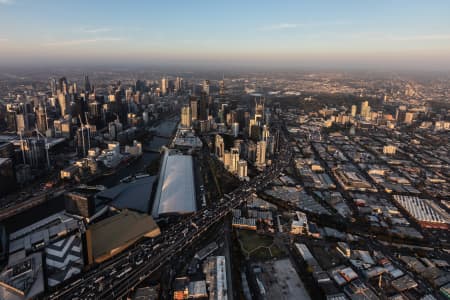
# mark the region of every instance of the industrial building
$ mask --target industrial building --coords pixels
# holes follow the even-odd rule
[[[127,210],[124,210],[113,216],[109,217],[89,226],[86,231],[85,235],[86,241],[86,248],[88,264],[96,263],[100,263],[119,253],[140,239],[144,237],[152,238],[160,235],[160,229],[154,221],[152,217],[147,215]]]
[[[193,158],[189,155],[184,155],[177,151],[166,149],[162,161],[159,180],[154,200],[152,214],[154,218],[166,215],[188,214],[196,211],[196,198],[194,181]]]
[[[115,186],[100,192],[95,196],[100,203],[108,203],[108,205],[121,209],[130,209],[144,213],[148,213],[151,199],[156,189],[157,176],[145,176],[143,177],[134,179],[130,178],[130,182],[123,182]],[[135,177],[143,176],[142,174]]]
[[[417,197],[400,195],[394,195],[394,200],[400,205],[416,220],[424,227],[448,229],[450,222],[450,216],[442,209],[437,205],[430,200],[425,199],[421,199]]]
[[[42,264],[42,253],[38,252],[28,256],[23,256],[14,260],[14,262],[9,264],[0,275],[0,299],[5,300],[22,300],[35,298],[44,291],[45,286],[44,281],[44,274]]]
[[[95,212],[95,199],[92,193],[69,192],[64,194],[65,204],[65,209],[67,213],[81,216],[87,218],[91,217]]]

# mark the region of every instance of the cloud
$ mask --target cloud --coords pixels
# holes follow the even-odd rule
[[[93,34],[98,33],[103,33],[112,31],[112,29],[110,28],[105,27],[102,27],[98,28],[82,28],[78,31],[85,33],[89,33]]]
[[[3,5],[12,4],[16,1],[14,0],[0,0],[0,5],[5,4]]]
[[[6,38],[1,38],[0,36],[0,43],[2,42],[6,42],[9,40]]]
[[[71,46],[75,46],[87,44],[91,44],[101,42],[113,42],[120,41],[124,40],[122,38],[112,37],[106,37],[102,38],[82,39],[75,40],[55,41],[42,44],[44,46],[54,46],[58,47]]]

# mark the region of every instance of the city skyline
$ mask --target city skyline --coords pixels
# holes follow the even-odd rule
[[[295,1],[276,2],[262,1],[250,1],[243,3],[232,1],[210,3],[203,1],[189,2],[175,1],[170,7],[162,2],[141,3],[135,2],[77,1],[77,7],[69,3],[50,1],[0,0],[0,66],[24,66],[93,64],[102,65],[162,65],[197,66],[215,68],[231,67],[290,68],[399,69],[450,70],[450,20],[447,16],[450,9],[450,3],[443,1],[433,1],[429,3],[418,1],[379,1],[375,2],[343,1],[337,3],[329,1],[302,3]]]

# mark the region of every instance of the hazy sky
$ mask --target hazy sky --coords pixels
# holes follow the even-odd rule
[[[0,0],[0,65],[28,65],[93,63],[100,64],[150,64],[167,63],[185,65],[193,64],[216,66],[318,67],[327,68],[355,67],[380,68],[433,69],[450,70],[450,1],[416,0],[327,0],[259,1],[180,0],[160,1],[68,0]]]

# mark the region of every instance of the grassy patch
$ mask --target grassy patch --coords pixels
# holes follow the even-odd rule
[[[268,249],[269,248],[260,248],[251,253],[251,258],[256,259],[254,260],[259,260],[263,261],[271,259],[272,257]]]
[[[245,230],[240,230],[239,233],[239,238],[241,241],[245,250],[249,251],[249,252],[261,246],[266,247],[270,246],[273,242],[273,239],[269,237],[263,236],[258,235],[256,232]]]
[[[273,257],[275,257],[279,258],[285,256],[285,254],[280,248],[275,245],[272,245],[270,248],[271,252]]]

